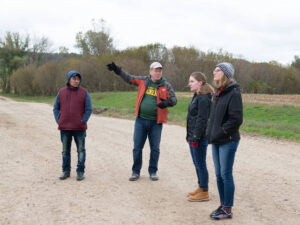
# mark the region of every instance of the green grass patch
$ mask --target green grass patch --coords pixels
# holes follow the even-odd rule
[[[100,108],[105,107],[109,108],[122,109],[135,109],[135,106],[137,94],[136,92],[100,92],[96,93],[90,93],[94,109],[95,108]]]
[[[51,96],[50,97],[46,96],[21,96],[14,94],[3,94],[1,93],[0,95],[6,97],[11,98],[17,101],[27,102],[31,102],[46,103],[53,104],[55,100],[55,97]]]
[[[244,121],[241,130],[247,132],[253,133],[257,135],[262,135],[276,138],[280,138],[290,140],[300,141],[300,107],[290,106],[282,105],[284,106],[275,106],[252,104],[244,104]],[[106,108],[109,109],[101,113],[102,116],[106,116],[129,119],[134,119],[135,106],[137,94],[137,92],[100,92],[96,93],[90,93],[92,100],[93,108],[98,109],[102,109]],[[178,93],[179,98],[176,106],[169,108],[168,123],[185,126],[186,122],[187,108],[191,98]],[[19,101],[42,102],[53,104],[55,97],[28,97],[12,95],[1,95],[3,96],[10,97]]]
[[[244,122],[241,128],[243,131],[250,132],[262,135],[265,135],[277,138],[281,138],[300,141],[300,107],[290,106],[282,105],[284,106],[274,106],[251,104],[244,104]]]

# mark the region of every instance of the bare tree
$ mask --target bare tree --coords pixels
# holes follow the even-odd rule
[[[76,43],[75,47],[80,49],[81,53],[84,55],[92,55],[101,56],[107,54],[112,54],[114,50],[113,41],[113,40],[109,33],[105,28],[105,22],[102,18],[99,23],[101,24],[96,23],[94,19],[93,22],[93,30],[88,30],[88,31],[84,33],[79,31],[76,35]],[[100,30],[99,28],[98,24],[99,26],[100,24]]]
[[[29,63],[35,63],[39,66],[43,64],[47,61],[47,54],[51,52],[50,48],[51,48],[52,45],[50,41],[47,37],[43,36],[43,37],[37,39],[33,41],[32,47],[30,49],[28,53]]]

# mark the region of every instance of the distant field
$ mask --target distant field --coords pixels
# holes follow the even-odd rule
[[[281,138],[291,140],[300,141],[300,95],[272,95],[250,94],[243,94],[244,110],[244,121],[241,127],[241,131],[249,132],[258,135],[264,135],[276,138]],[[94,113],[99,113],[103,116],[131,119],[135,118],[134,112],[135,110],[136,92],[103,92],[99,93],[91,93],[92,102],[93,102]],[[176,92],[178,102],[175,107],[169,108],[169,114],[168,119],[169,123],[185,126],[187,108],[192,96],[192,93],[184,92]],[[55,97],[28,97],[12,95],[5,95],[6,97],[10,97],[20,101],[27,101],[44,102],[53,104]]]
[[[258,94],[243,94],[243,101],[246,103],[256,104],[271,105],[277,105],[281,106],[283,105],[296,106],[300,106],[300,95],[276,95]]]
[[[276,105],[280,106],[284,105],[295,106],[300,106],[300,95],[279,95],[261,94],[242,94],[243,101],[244,103],[255,104],[272,105]],[[192,93],[184,92],[179,92],[181,93],[176,93],[178,97],[187,98],[188,98],[192,97]]]

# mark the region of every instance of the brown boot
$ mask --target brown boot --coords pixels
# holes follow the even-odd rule
[[[195,191],[191,192],[188,193],[188,197],[190,196],[197,195],[195,194],[199,193],[203,191],[201,187],[200,188],[200,184],[197,189]]]
[[[202,191],[194,195],[190,195],[188,199],[189,201],[194,202],[208,201],[209,200],[209,196],[208,191]]]

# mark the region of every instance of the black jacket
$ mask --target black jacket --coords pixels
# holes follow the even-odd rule
[[[187,124],[187,134],[186,139],[193,142],[199,142],[203,140],[206,140],[206,133],[205,133],[209,116],[210,107],[211,103],[211,94],[199,95],[195,93],[192,100],[189,105],[188,107]]]
[[[239,128],[243,121],[243,107],[240,89],[238,84],[236,82],[229,85],[223,90],[218,94],[218,90],[213,97],[211,108],[210,118],[208,122],[207,135],[209,143],[214,144],[225,144],[232,141],[239,141],[240,139]]]

